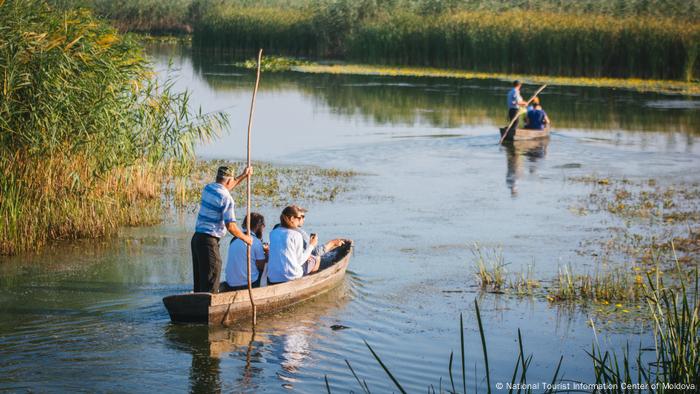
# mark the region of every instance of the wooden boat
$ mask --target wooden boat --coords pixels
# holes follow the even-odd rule
[[[259,314],[275,311],[312,298],[333,288],[341,283],[348,265],[353,247],[352,241],[347,240],[345,244],[324,255],[321,264],[319,271],[294,281],[258,288],[252,290],[254,300]],[[216,293],[195,293],[191,292],[163,297],[163,302],[173,322],[206,323],[211,325],[228,324],[251,317],[251,307],[248,289],[244,290]]]
[[[503,141],[511,141],[528,140],[535,139],[548,138],[550,133],[550,128],[548,127],[542,130],[518,128],[514,131],[509,132],[507,136]],[[500,132],[501,138],[507,129],[505,128],[500,128]]]

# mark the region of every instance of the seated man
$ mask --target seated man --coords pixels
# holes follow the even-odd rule
[[[222,288],[227,291],[247,289],[247,245],[239,239],[234,237],[229,245],[227,261],[225,272],[227,281],[222,284]],[[251,212],[250,219],[251,234],[253,241],[251,248],[251,282],[253,288],[259,287],[263,270],[268,261],[268,254],[269,248],[262,243],[263,233],[265,226],[264,216],[258,213]],[[243,228],[244,234],[247,229]],[[243,224],[245,227],[245,218]]]
[[[527,113],[526,124],[525,128],[529,129],[544,130],[551,123],[547,115],[543,110],[538,98],[534,98],[532,102],[532,106],[528,108]]]

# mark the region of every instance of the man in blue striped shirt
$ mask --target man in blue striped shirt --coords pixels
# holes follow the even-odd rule
[[[516,80],[513,83],[513,88],[509,91],[507,96],[508,114],[508,120],[512,122],[514,118],[518,118],[520,114],[520,108],[525,106],[528,104],[523,99],[520,93],[520,89],[522,85],[520,81]],[[509,136],[513,136],[519,124],[519,118],[514,121],[512,128],[508,130]]]
[[[206,292],[217,293],[219,289],[222,263],[219,246],[220,239],[228,232],[249,245],[252,244],[252,238],[241,231],[236,224],[234,209],[234,201],[230,193],[241,181],[252,174],[252,167],[247,167],[239,176],[234,177],[233,169],[223,165],[217,169],[216,182],[206,185],[203,190],[199,212],[197,219],[195,233],[192,238],[191,245],[193,260],[194,292]]]

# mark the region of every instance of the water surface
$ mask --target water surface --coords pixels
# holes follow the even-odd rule
[[[468,383],[484,387],[481,350],[473,304],[478,298],[484,319],[493,381],[509,380],[516,357],[517,328],[522,329],[526,353],[533,353],[532,381],[548,380],[561,354],[565,378],[591,381],[592,365],[585,354],[594,339],[588,320],[595,316],[589,308],[558,308],[540,300],[478,293],[473,273],[471,247],[477,241],[484,249],[501,248],[512,272],[531,266],[536,277],[550,278],[563,263],[591,271],[598,264],[593,256],[582,252],[582,242],[607,236],[609,227],[621,225],[603,214],[579,216],[568,209],[590,191],[589,186],[569,181],[570,177],[595,174],[641,180],[655,177],[661,182],[698,181],[700,121],[699,99],[610,89],[548,87],[541,98],[556,130],[549,141],[499,147],[496,127],[504,123],[506,82],[285,73],[263,75],[254,122],[253,158],[257,160],[348,169],[362,173],[353,182],[355,189],[332,202],[308,202],[307,226],[323,239],[339,236],[355,239],[356,247],[344,285],[328,294],[284,313],[261,318],[254,332],[249,326],[214,328],[170,323],[160,298],[190,288],[189,240],[194,220],[192,213],[175,216],[161,226],[123,230],[118,238],[56,245],[35,255],[4,258],[0,270],[0,389],[15,391],[77,391],[318,392],[324,390],[324,375],[338,392],[361,391],[344,360],[377,392],[391,391],[392,385],[363,343],[370,343],[410,392],[425,390],[428,384],[445,383],[450,352],[459,350],[459,315],[464,315]],[[162,77],[172,56],[176,86],[192,90],[192,101],[206,112],[224,110],[231,115],[231,133],[196,149],[201,158],[239,159],[245,156],[245,132],[253,80],[251,72],[230,67],[231,60],[156,47],[151,51]],[[603,330],[598,339],[616,349],[626,342],[649,344],[652,339],[643,326],[632,322],[617,330]],[[260,210],[272,224],[281,209],[263,206]],[[455,373],[461,377],[461,365],[455,362]],[[537,88],[525,85],[525,96]]]

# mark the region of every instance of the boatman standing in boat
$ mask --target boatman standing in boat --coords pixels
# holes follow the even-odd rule
[[[521,83],[518,79],[513,82],[513,88],[509,91],[507,96],[508,112],[508,117],[509,121],[513,121],[513,119],[518,117],[520,112],[520,108],[527,106],[527,102],[524,101],[520,93]],[[517,128],[520,120],[516,119],[508,133],[514,133]]]
[[[222,263],[219,246],[220,240],[228,232],[240,239],[248,245],[252,245],[252,238],[241,231],[236,224],[234,209],[234,201],[230,193],[241,181],[252,174],[252,167],[247,167],[239,176],[234,177],[233,169],[227,166],[223,166],[218,168],[215,182],[205,186],[202,192],[201,202],[196,224],[196,229],[191,241],[193,264],[194,292],[206,292],[217,293],[219,289]]]

